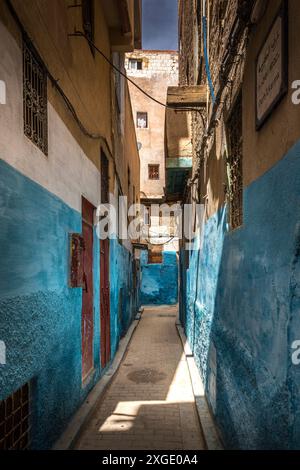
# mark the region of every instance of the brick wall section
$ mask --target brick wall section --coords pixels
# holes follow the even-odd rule
[[[178,74],[178,55],[177,51],[155,51],[135,50],[134,52],[126,54],[125,67],[127,71],[128,76],[132,77],[141,78],[150,78],[154,74],[168,74],[169,78],[173,76],[176,81]],[[137,59],[143,61],[143,65],[142,70],[133,70],[128,67],[129,59]]]
[[[136,127],[137,140],[140,144],[141,178],[141,183],[140,188],[142,197],[151,197],[160,198],[164,196],[165,178],[165,132],[164,134],[166,116],[165,115],[165,108],[153,101],[131,84],[129,86],[134,117],[137,122],[137,112],[146,112],[148,116],[148,128],[140,128]],[[178,51],[172,51],[136,50],[131,53],[126,54],[125,67],[128,76],[142,89],[161,103],[165,104],[167,100],[167,90],[169,86],[178,86]],[[155,180],[149,179],[148,174],[148,164],[157,164],[160,166],[159,171],[159,179]],[[142,70],[132,69],[129,63],[130,59],[142,60]]]
[[[192,120],[193,164],[193,175],[199,170],[201,177],[200,185],[203,196],[207,194],[207,181],[205,175],[209,175],[209,170],[206,166],[208,162],[210,154],[222,160],[220,153],[224,151],[219,144],[223,131],[224,121],[223,116],[229,114],[242,83],[245,60],[244,47],[245,42],[244,37],[238,46],[237,55],[228,60],[229,67],[224,75],[222,65],[229,47],[229,40],[237,15],[238,8],[243,4],[243,0],[216,0],[209,3],[210,11],[206,12],[208,33],[207,46],[212,80],[215,94],[227,84],[222,94],[223,112],[218,127],[213,131],[213,135],[209,142],[204,154],[202,144],[205,131],[200,113],[194,113]],[[180,23],[179,30],[180,40],[179,63],[179,81],[181,85],[197,85],[207,83],[206,76],[204,53],[202,19],[203,15],[202,8],[202,2],[197,0],[180,0]],[[225,168],[225,161],[223,170],[220,162],[217,178],[224,178],[223,186],[218,184],[216,196],[221,204],[224,200],[224,190],[226,181]],[[208,88],[209,108],[203,112],[203,117],[208,111],[208,117],[211,117],[212,107]]]

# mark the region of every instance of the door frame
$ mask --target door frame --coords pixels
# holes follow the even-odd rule
[[[91,316],[92,320],[92,331],[89,346],[91,349],[91,367],[88,372],[84,372],[84,338],[83,323],[84,291],[85,287],[82,288],[82,296],[81,319],[81,339],[82,379],[83,385],[89,378],[94,370],[94,217],[95,209],[94,205],[83,196],[81,197],[82,205],[82,235],[84,241],[84,232],[83,228],[84,224],[90,228],[92,237],[91,258],[91,284],[90,289],[91,287],[92,302],[91,300],[92,308],[92,312]],[[84,270],[84,263],[83,268]]]

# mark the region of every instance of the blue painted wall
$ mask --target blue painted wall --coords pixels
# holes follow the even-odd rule
[[[110,301],[111,315],[111,354],[114,355],[117,349],[120,338],[126,333],[136,313],[139,306],[135,305],[134,298],[132,267],[132,254],[116,239],[112,239],[110,242],[110,273],[111,295]]]
[[[219,427],[226,447],[248,449],[273,449],[300,448],[300,366],[293,365],[291,359],[291,343],[300,337],[300,141],[289,152],[278,164],[244,190],[244,226],[229,233],[225,207],[206,222],[203,249],[192,253],[186,280],[186,291],[183,298],[181,315],[189,342],[193,349],[196,361],[205,382],[207,396]]]
[[[50,448],[65,427],[68,421],[103,372],[100,368],[100,264],[99,243],[95,232],[94,243],[94,359],[95,371],[89,382],[83,387],[81,383],[81,315],[82,293],[81,289],[68,289],[68,264],[69,248],[68,237],[70,232],[81,232],[81,214],[73,210],[56,197],[0,160],[0,340],[5,341],[7,352],[7,365],[0,367],[0,400],[5,398],[29,380],[32,380],[33,405],[32,447],[38,449]],[[111,247],[111,314],[112,326],[111,331],[112,359],[117,349],[121,328],[118,322],[118,304],[115,293],[118,284],[129,285],[131,277],[130,256],[125,248],[112,242]],[[130,305],[126,305],[126,328],[131,320]]]
[[[163,262],[160,264],[148,264],[148,253],[143,250],[141,257],[141,264],[142,276],[140,298],[141,305],[167,305],[176,304],[178,300],[178,265],[176,252],[168,251],[163,252]]]

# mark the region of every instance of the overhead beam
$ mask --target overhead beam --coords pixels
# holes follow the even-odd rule
[[[187,107],[205,107],[207,100],[207,89],[205,85],[199,85],[197,86],[186,86],[168,87],[167,96],[167,103],[169,106],[173,106],[179,109]]]
[[[128,0],[119,0],[118,2],[118,6],[120,14],[121,22],[122,34],[126,36],[133,33],[133,30],[130,19],[129,7]]]

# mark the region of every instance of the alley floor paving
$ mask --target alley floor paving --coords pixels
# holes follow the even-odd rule
[[[198,417],[188,368],[181,342],[176,330],[177,307],[146,307],[120,366],[110,385],[105,391],[101,400],[77,441],[75,448],[89,450],[93,449],[98,450],[199,450],[204,449],[205,445]]]

